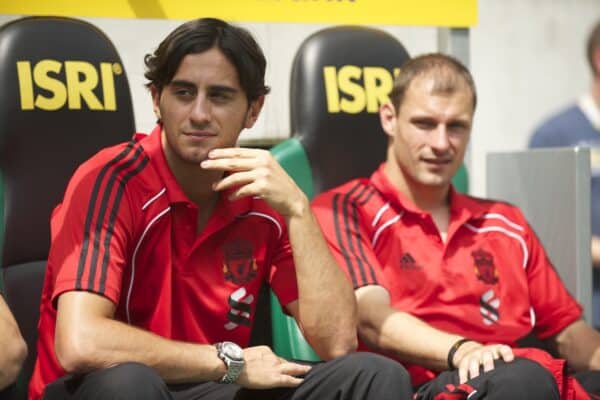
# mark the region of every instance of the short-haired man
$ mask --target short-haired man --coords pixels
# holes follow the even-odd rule
[[[575,380],[564,375],[564,362],[536,349],[516,349],[517,341],[531,333],[546,341],[577,370],[600,370],[600,335],[581,320],[581,308],[563,286],[536,236],[519,210],[509,204],[479,199],[458,193],[452,188],[451,178],[462,163],[471,131],[476,102],[476,92],[472,77],[465,67],[448,55],[430,54],[411,59],[402,67],[391,94],[391,101],[380,109],[381,124],[388,137],[387,159],[369,179],[356,179],[321,195],[314,200],[313,207],[329,244],[354,286],[359,308],[359,336],[364,347],[399,359],[407,365],[420,399],[564,399],[576,392],[588,398]],[[593,372],[583,377],[598,386],[598,372]]]
[[[255,124],[268,89],[264,84],[265,60],[260,48],[248,32],[220,20],[207,18],[188,22],[175,29],[145,61],[158,126],[147,136],[100,151],[77,170],[51,220],[52,242],[42,300],[38,357],[30,389],[30,398],[241,399],[392,399],[386,388],[390,386],[410,397],[409,377],[401,367],[384,358],[353,354],[311,367],[280,359],[266,346],[248,347],[259,287],[267,280],[288,312],[294,316],[318,354],[326,361],[346,354],[356,348],[356,307],[353,293],[327,249],[305,196],[265,150],[234,148],[241,130]]]
[[[593,269],[593,297],[592,322],[596,328],[600,330],[600,20],[598,20],[591,30],[587,40],[586,51],[587,60],[592,74],[592,80],[589,92],[581,96],[576,103],[571,105],[550,117],[538,126],[531,137],[529,145],[530,148],[565,147],[572,147],[576,146],[589,148],[591,155],[591,193],[592,197],[591,210],[591,227],[592,233],[591,250]]]
[[[2,349],[0,352],[0,397],[2,397],[3,391],[16,380],[21,368],[27,354],[27,345],[22,337],[18,326],[8,306],[0,294],[0,349]]]

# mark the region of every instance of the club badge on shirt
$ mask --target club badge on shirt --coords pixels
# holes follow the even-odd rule
[[[256,260],[253,255],[254,251],[254,247],[251,241],[240,239],[234,239],[234,240],[225,244],[223,248],[224,256],[223,267],[223,271],[225,279],[236,284],[243,284],[248,282],[255,278],[257,274],[257,269]]]
[[[475,266],[475,273],[478,279],[484,282],[484,283],[492,285],[498,283],[498,274],[496,269],[494,265],[494,262],[492,254],[482,249],[479,249],[471,252]]]

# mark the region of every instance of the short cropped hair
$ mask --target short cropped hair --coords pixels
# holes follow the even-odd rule
[[[204,52],[216,46],[233,65],[237,72],[241,87],[244,91],[249,102],[253,101],[268,93],[271,89],[263,83],[266,67],[266,60],[260,47],[250,33],[245,29],[215,18],[203,18],[190,21],[181,25],[169,34],[152,54],[147,54],[144,59],[146,70],[144,75],[148,80],[147,87],[155,87],[160,93],[164,87],[171,82],[184,57],[189,54],[196,54]]]
[[[451,94],[461,89],[466,85],[472,94],[473,111],[475,111],[477,100],[476,88],[471,74],[465,66],[453,57],[439,53],[432,53],[423,55],[407,60],[401,67],[400,72],[395,79],[393,88],[390,94],[390,99],[396,110],[399,110],[404,100],[405,95],[410,85],[416,78],[424,76],[433,76],[435,79],[433,91],[437,93]]]
[[[594,27],[590,33],[587,43],[587,56],[590,67],[593,75],[596,76],[600,76],[600,71],[596,69],[594,64],[593,57],[594,52],[600,49],[600,19]]]

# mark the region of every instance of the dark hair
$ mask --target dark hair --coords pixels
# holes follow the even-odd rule
[[[590,33],[587,43],[587,55],[588,61],[590,65],[591,70],[594,76],[600,76],[600,71],[595,68],[593,57],[593,53],[600,48],[600,21],[598,21]]]
[[[147,54],[144,59],[146,70],[144,75],[148,80],[147,87],[155,87],[159,92],[171,82],[182,60],[186,55],[201,53],[216,46],[234,66],[237,71],[240,84],[250,102],[269,92],[269,87],[265,86],[264,81],[266,62],[263,52],[251,34],[246,30],[215,18],[203,18],[190,21],[181,25],[169,34],[160,44],[153,54]]]
[[[390,94],[390,98],[396,110],[398,110],[402,104],[405,95],[411,83],[418,77],[427,75],[435,77],[433,93],[445,93],[450,94],[460,89],[466,84],[472,94],[473,106],[473,111],[475,110],[477,99],[475,84],[471,75],[467,68],[461,63],[453,57],[439,53],[432,53],[419,56],[408,60],[401,67],[400,72],[395,79],[393,88]]]

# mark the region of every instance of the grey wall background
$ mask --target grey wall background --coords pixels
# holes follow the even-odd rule
[[[478,0],[478,24],[470,30],[470,64],[479,92],[479,101],[471,145],[469,168],[472,194],[485,195],[485,155],[491,151],[517,150],[525,147],[530,133],[543,117],[572,101],[589,87],[590,77],[584,54],[584,41],[591,26],[600,16],[600,0]],[[289,137],[289,117],[288,82],[293,56],[300,43],[312,33],[327,26],[314,24],[286,24],[242,23],[255,34],[266,54],[269,64],[266,78],[273,91],[257,124],[252,130],[243,133],[240,140],[247,143],[261,141],[270,143]],[[82,17],[102,29],[113,41],[121,55],[132,91],[137,130],[148,131],[153,127],[154,121],[149,94],[144,87],[142,56],[154,49],[162,38],[182,21],[90,18]],[[433,27],[380,26],[403,42],[411,55],[437,50],[437,29]],[[0,15],[0,25],[19,16]]]

